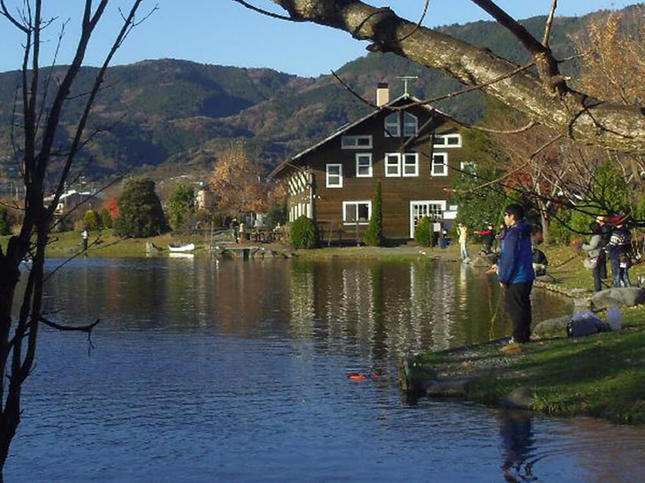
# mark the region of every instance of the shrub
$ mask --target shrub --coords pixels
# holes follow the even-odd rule
[[[369,222],[363,241],[367,246],[383,246],[382,206],[381,193],[381,183],[379,182],[376,187],[372,202],[372,211]]]
[[[104,207],[100,212],[100,216],[101,224],[104,228],[109,229],[113,227],[113,222],[112,218],[108,209]]]
[[[7,208],[3,206],[0,206],[0,235],[7,235],[11,234],[11,222]]]
[[[314,248],[317,244],[318,236],[316,226],[313,221],[306,216],[302,215],[291,224],[290,229],[290,238],[292,246],[297,249],[300,248],[308,248],[306,249]]]
[[[83,220],[83,224],[86,229],[91,230],[98,230],[101,226],[100,219],[98,213],[94,210],[87,210],[84,215]]]
[[[433,238],[432,221],[428,216],[421,218],[418,223],[415,232],[415,239],[419,245],[426,247],[430,247],[433,243]]]

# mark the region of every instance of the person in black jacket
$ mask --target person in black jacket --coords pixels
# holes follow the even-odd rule
[[[626,227],[624,218],[616,222],[615,227],[612,231],[609,243],[607,247],[611,262],[614,288],[622,285],[626,287],[630,287],[629,271],[630,261],[629,255],[631,250],[631,234]]]

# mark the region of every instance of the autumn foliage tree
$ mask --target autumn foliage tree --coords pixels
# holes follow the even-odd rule
[[[216,198],[219,210],[233,216],[248,212],[263,212],[267,210],[268,186],[264,180],[263,170],[257,161],[249,157],[243,144],[237,143],[232,145],[222,153],[216,163],[210,182],[211,188]]]

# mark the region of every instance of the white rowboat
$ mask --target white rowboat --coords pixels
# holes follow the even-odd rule
[[[179,245],[171,244],[167,245],[170,252],[180,253],[185,252],[191,252],[195,250],[195,246],[194,242],[189,244],[183,244]]]

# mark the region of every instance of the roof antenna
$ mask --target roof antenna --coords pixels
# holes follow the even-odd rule
[[[404,81],[404,94],[402,95],[409,96],[408,87],[408,83],[409,81],[418,79],[418,76],[398,76],[396,77]]]

